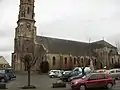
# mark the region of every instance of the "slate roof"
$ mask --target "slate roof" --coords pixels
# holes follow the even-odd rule
[[[47,52],[54,53],[59,53],[64,54],[68,53],[66,54],[71,53],[72,55],[76,55],[77,57],[77,55],[82,56],[90,54],[89,53],[89,49],[102,48],[106,45],[105,44],[94,42],[90,44],[88,43],[76,41],[62,39],[47,37],[41,36],[37,36],[37,40],[36,38],[37,43],[41,44],[45,45],[43,46],[49,51]]]
[[[61,39],[53,38],[49,37],[37,36],[37,43],[43,44],[45,46],[49,52],[54,53],[64,53],[62,54],[68,53],[66,54],[71,53],[73,55],[85,55],[88,48],[88,43],[74,41]]]
[[[100,40],[100,41],[93,42],[93,44],[103,45],[101,46],[105,47],[104,46],[111,48],[115,48],[116,49],[118,48],[109,43],[104,40]]]

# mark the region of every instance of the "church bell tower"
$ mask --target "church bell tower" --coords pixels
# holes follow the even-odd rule
[[[21,61],[22,57],[23,57],[27,54],[31,54],[34,53],[34,49],[36,37],[36,31],[35,22],[34,15],[35,17],[34,8],[34,0],[20,0],[19,11],[18,19],[17,24],[17,28],[15,30],[14,48],[14,53],[12,55],[12,67],[16,70],[20,71],[21,69],[21,72],[24,68],[24,65],[22,59]]]

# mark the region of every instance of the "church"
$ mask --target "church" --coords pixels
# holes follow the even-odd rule
[[[32,70],[35,71],[44,72],[44,69],[47,68],[47,70],[54,69],[65,69],[63,70],[71,69],[77,66],[85,67],[90,65],[90,61],[92,61],[95,69],[101,69],[105,67],[110,68],[112,68],[114,63],[120,62],[119,55],[116,47],[110,44],[104,40],[100,40],[95,42],[90,43],[84,42],[75,41],[62,39],[49,37],[41,36],[37,36],[37,29],[35,25],[35,21],[36,22],[34,18],[35,17],[34,8],[34,0],[20,0],[19,11],[18,19],[17,23],[17,27],[15,29],[14,47],[14,51],[12,54],[12,68],[16,71],[25,71],[26,69],[26,65],[24,59],[25,56],[27,55],[31,56],[33,62],[34,61],[35,62],[33,66],[32,65]]]

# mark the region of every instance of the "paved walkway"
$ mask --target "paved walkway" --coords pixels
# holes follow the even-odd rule
[[[53,78],[53,79],[50,78],[46,75],[40,75],[32,74],[31,77],[31,85],[34,85],[38,88],[34,89],[27,89],[30,90],[71,90],[70,86],[68,84],[66,88],[52,88],[52,83],[56,82],[57,79]],[[26,85],[27,85],[27,74],[18,74],[16,80],[11,81],[6,84],[8,89],[6,90],[22,90],[24,89],[18,88]],[[120,90],[120,80],[116,82],[118,83],[116,85],[112,90]],[[108,89],[104,89],[102,90],[106,90]]]

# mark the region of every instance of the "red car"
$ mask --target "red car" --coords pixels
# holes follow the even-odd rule
[[[82,77],[81,79],[78,79],[71,81],[70,85],[71,83],[71,88],[74,90],[86,90],[88,88],[97,88],[106,87],[108,89],[112,88],[112,87],[115,83],[115,81],[109,74],[105,73],[91,73],[87,75]]]

